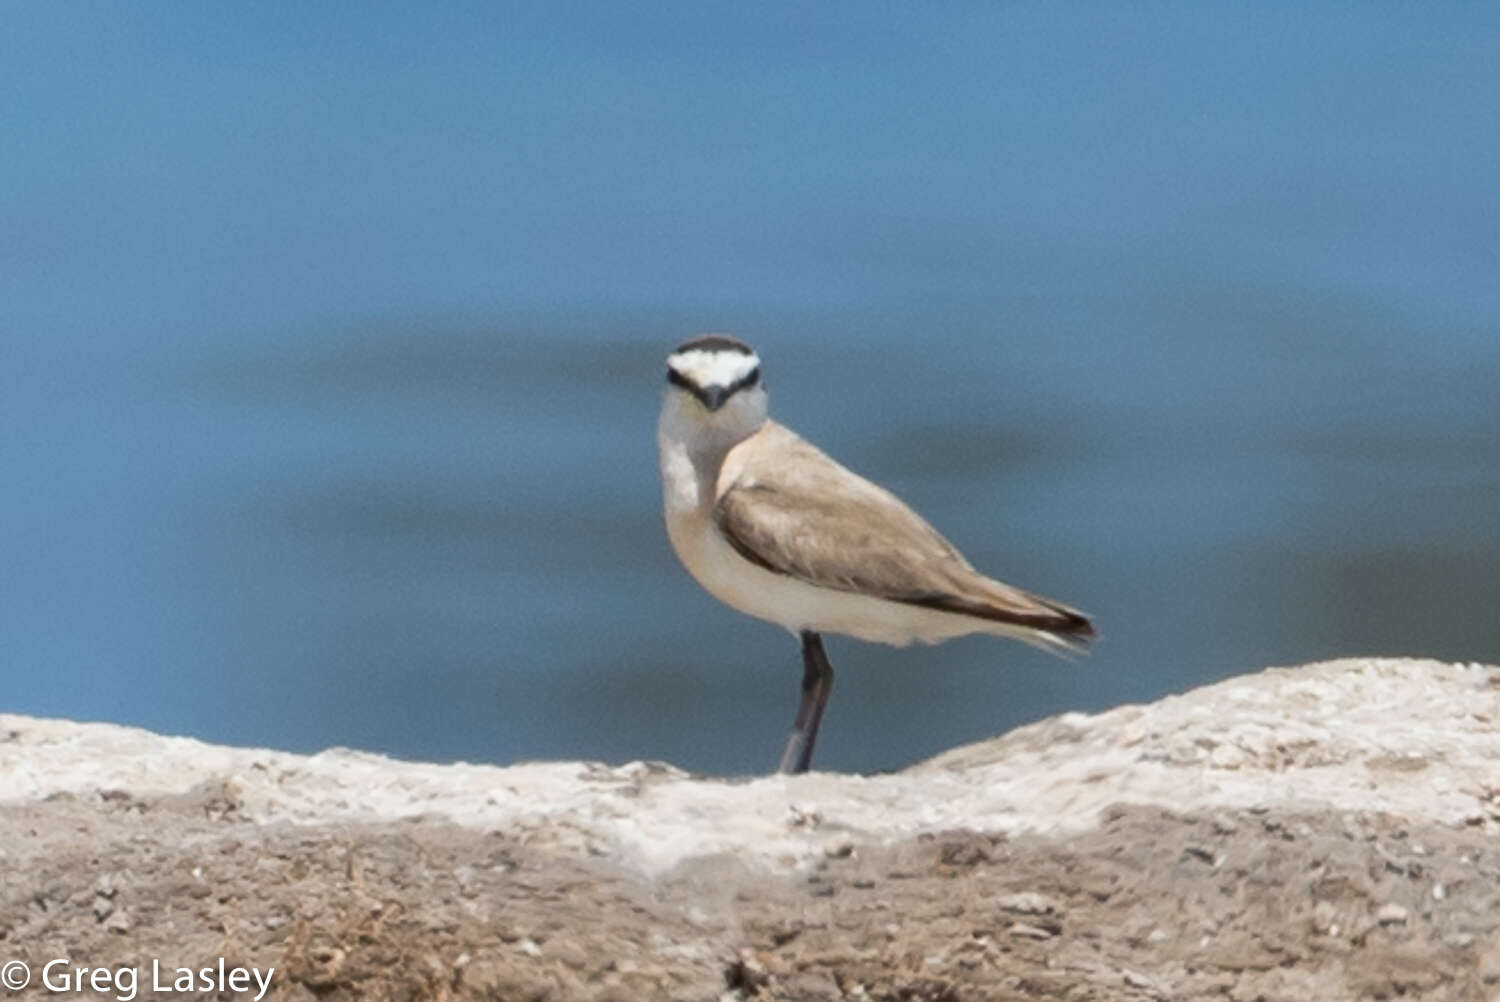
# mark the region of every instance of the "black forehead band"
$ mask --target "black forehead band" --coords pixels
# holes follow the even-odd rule
[[[677,353],[693,350],[700,350],[713,352],[720,351],[727,351],[749,356],[754,354],[753,350],[745,343],[735,338],[720,334],[710,334],[691,339],[683,343],[676,348]]]

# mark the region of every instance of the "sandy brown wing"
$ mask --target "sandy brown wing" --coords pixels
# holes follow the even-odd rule
[[[1086,617],[1070,608],[980,575],[941,534],[891,493],[845,469],[802,439],[782,431],[773,448],[744,469],[717,501],[714,518],[739,554],[767,569],[831,589],[854,592],[1079,637],[1093,633]]]

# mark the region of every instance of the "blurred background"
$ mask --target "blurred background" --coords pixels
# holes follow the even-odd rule
[[[901,651],[831,639],[839,680],[818,751],[822,768],[885,770],[1062,710],[1103,710],[1267,666],[1363,653],[1500,661],[1500,8],[1482,5],[1154,5],[770,3],[570,4],[417,5],[9,4],[0,66],[0,708],[308,751],[341,744],[423,759],[661,758],[701,772],[748,774],[773,767],[796,706],[801,662],[789,636],[717,605],[676,564],[661,528],[654,431],[667,351],[698,331],[734,331],[760,348],[775,416],[909,500],[988,572],[1090,610],[1104,638],[1076,664],[987,638]]]

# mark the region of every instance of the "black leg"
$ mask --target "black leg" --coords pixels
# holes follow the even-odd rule
[[[782,773],[796,774],[806,772],[810,764],[821,719],[832,689],[834,673],[818,633],[811,631],[801,631],[801,640],[804,669],[800,703],[793,730],[786,744],[778,771]]]

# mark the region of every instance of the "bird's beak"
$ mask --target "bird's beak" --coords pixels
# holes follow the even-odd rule
[[[702,388],[699,395],[700,399],[711,412],[717,411],[730,396],[730,388],[722,385],[712,385]]]

